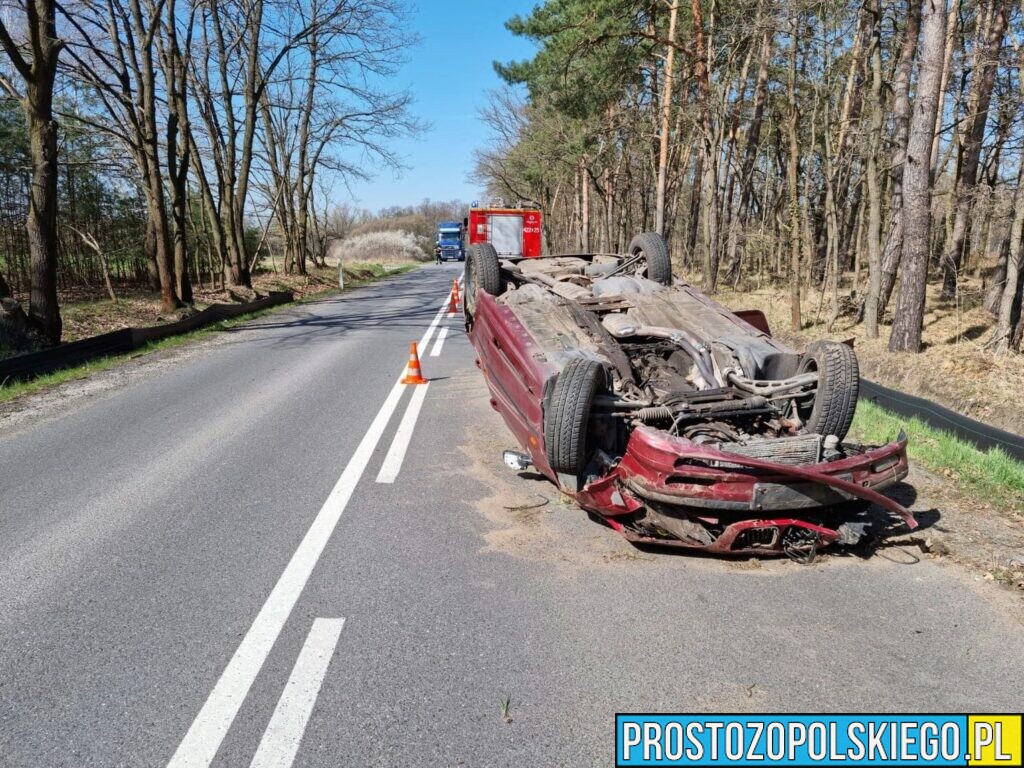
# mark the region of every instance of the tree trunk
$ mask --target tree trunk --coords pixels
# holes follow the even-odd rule
[[[189,272],[187,245],[188,207],[188,175],[191,149],[190,142],[191,127],[189,122],[187,65],[178,42],[178,19],[175,0],[167,0],[164,33],[158,40],[167,93],[168,113],[166,136],[167,169],[171,198],[171,213],[173,224],[173,255],[175,290],[181,302],[188,305],[193,304],[193,295]],[[187,51],[191,46],[194,17],[189,17],[184,46]]]
[[[881,12],[879,0],[867,0],[867,10],[871,17],[871,41],[870,52],[872,93],[871,115],[866,168],[866,184],[868,195],[868,228],[866,233],[868,252],[868,285],[865,304],[865,330],[868,338],[878,338],[878,309],[882,284],[881,223],[881,191],[879,182],[877,158],[881,148],[883,126],[881,32]]]
[[[892,112],[893,116],[893,129],[890,178],[891,185],[890,223],[882,259],[882,277],[876,318],[880,322],[891,297],[902,251],[903,233],[903,180],[912,105],[910,99],[910,82],[920,29],[922,0],[907,0],[907,20],[900,57],[892,85],[894,95]]]
[[[766,98],[771,56],[771,36],[766,30],[762,36],[759,59],[759,67],[754,96],[754,107],[748,132],[740,178],[741,189],[737,215],[730,221],[729,236],[728,275],[733,282],[738,276],[740,259],[739,251],[743,247],[753,191],[753,171],[758,152]]]
[[[27,60],[12,39],[4,22],[0,17],[0,45],[10,58],[13,68],[24,81],[24,96],[20,99],[26,118],[32,167],[32,174],[26,221],[26,230],[30,260],[30,294],[28,323],[47,343],[55,345],[60,342],[62,327],[57,294],[57,270],[58,248],[57,228],[58,204],[57,188],[58,176],[58,126],[53,116],[53,93],[58,59],[63,43],[57,38],[55,21],[56,3],[52,0],[27,0],[24,4],[31,60]]]
[[[671,6],[669,21],[668,40],[664,74],[664,84],[661,113],[661,129],[659,139],[659,152],[656,194],[655,231],[664,235],[665,223],[665,203],[671,109],[676,28],[679,4],[677,0]]]
[[[790,19],[790,46],[788,70],[788,109],[787,130],[789,145],[787,164],[787,182],[789,193],[789,231],[790,263],[789,267],[791,326],[794,331],[799,331],[802,326],[800,288],[800,213],[798,176],[799,168],[799,144],[797,132],[798,112],[796,93],[797,49],[799,36],[796,12]]]
[[[1014,331],[1021,321],[1021,304],[1024,297],[1024,154],[1020,156],[1016,185],[1012,200],[1013,217],[1008,238],[1008,252],[1002,257],[987,298],[986,306],[998,317],[989,345],[996,355],[1007,354],[1014,346]],[[1024,97],[1024,79],[1020,79],[1018,98]],[[1023,51],[1017,63],[1024,59]]]
[[[938,173],[939,152],[946,91],[951,68],[958,24],[960,0],[952,0],[948,13],[944,44],[943,65],[940,83],[932,147],[930,153],[930,165],[933,176]]]
[[[950,298],[956,293],[959,274],[970,239],[970,222],[978,178],[979,164],[993,88],[998,68],[999,58],[1007,23],[1007,11],[1004,0],[993,0],[994,6],[990,24],[985,34],[978,60],[978,69],[974,74],[960,150],[959,174],[953,197],[953,220],[952,233],[943,255],[943,297]]]
[[[57,190],[58,172],[58,126],[52,115],[52,75],[47,83],[28,85],[27,107],[33,174],[26,226],[31,264],[31,285],[28,318],[30,324],[52,345],[60,342],[62,327],[57,294],[57,269],[58,249],[57,226],[58,204]]]
[[[590,198],[589,200],[590,182],[587,167],[587,159],[584,155],[580,160],[579,169],[580,179],[581,199],[580,203],[581,213],[581,245],[584,252],[590,252]]]
[[[1017,185],[1013,198],[1014,202],[1014,213],[1010,238],[1010,251],[1007,262],[1006,274],[995,328],[989,345],[995,354],[1000,355],[1005,354],[1010,350],[1013,330],[1020,317],[1022,283],[1024,259],[1024,202],[1021,187],[1024,182],[1024,159],[1022,159],[1021,170],[1018,174]]]
[[[985,295],[984,306],[987,311],[994,316],[998,316],[1003,292],[1006,282],[1006,277],[1012,242],[1012,228],[1005,236],[1001,245],[999,257]]]
[[[702,171],[699,180],[695,178],[700,187],[700,217],[703,221],[705,241],[703,264],[704,290],[710,294],[716,291],[719,259],[718,246],[717,156],[710,104],[710,83],[701,0],[691,0],[691,6],[694,42],[694,69],[701,122],[701,142],[700,163]]]
[[[892,351],[920,352],[931,235],[931,147],[934,134],[938,98],[942,75],[946,21],[946,0],[923,0],[922,32],[918,84],[908,140],[903,195],[904,235],[900,286],[888,348]]]

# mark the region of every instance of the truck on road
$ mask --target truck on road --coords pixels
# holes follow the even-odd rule
[[[443,221],[438,224],[436,237],[435,252],[435,257],[438,263],[449,261],[465,261],[465,254],[463,236],[463,223],[456,221]]]

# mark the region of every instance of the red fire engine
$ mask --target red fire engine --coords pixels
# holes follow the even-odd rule
[[[468,233],[468,244],[488,242],[494,246],[499,256],[524,257],[537,257],[542,255],[542,214],[539,209],[523,207],[510,208],[502,207],[479,207],[475,202],[464,222]]]

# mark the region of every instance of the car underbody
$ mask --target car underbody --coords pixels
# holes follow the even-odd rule
[[[581,505],[633,541],[694,547],[721,554],[785,554],[804,561],[829,544],[855,545],[869,534],[861,511],[873,502],[912,528],[917,525],[909,511],[879,492],[901,480],[908,472],[905,437],[877,448],[844,441],[855,408],[859,378],[852,348],[833,342],[818,342],[800,354],[772,338],[762,315],[732,312],[672,276],[667,250],[658,236],[642,235],[624,255],[577,255],[498,261],[482,248],[471,249],[467,267],[467,324],[492,394],[492,401],[535,465]]]

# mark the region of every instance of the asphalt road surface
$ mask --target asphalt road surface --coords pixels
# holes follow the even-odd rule
[[[500,449],[515,447],[489,402],[459,317],[448,317],[441,304],[462,265],[429,266],[376,285],[271,315],[165,361],[143,362],[117,386],[99,387],[25,419],[0,419],[0,766],[485,766],[610,765],[617,711],[1019,711],[1024,670],[1024,635],[1007,597],[968,575],[894,550],[869,560],[829,557],[808,568],[783,561],[754,565],[637,550],[556,497],[548,484],[501,467]],[[420,340],[427,387],[397,386],[413,340]]]

